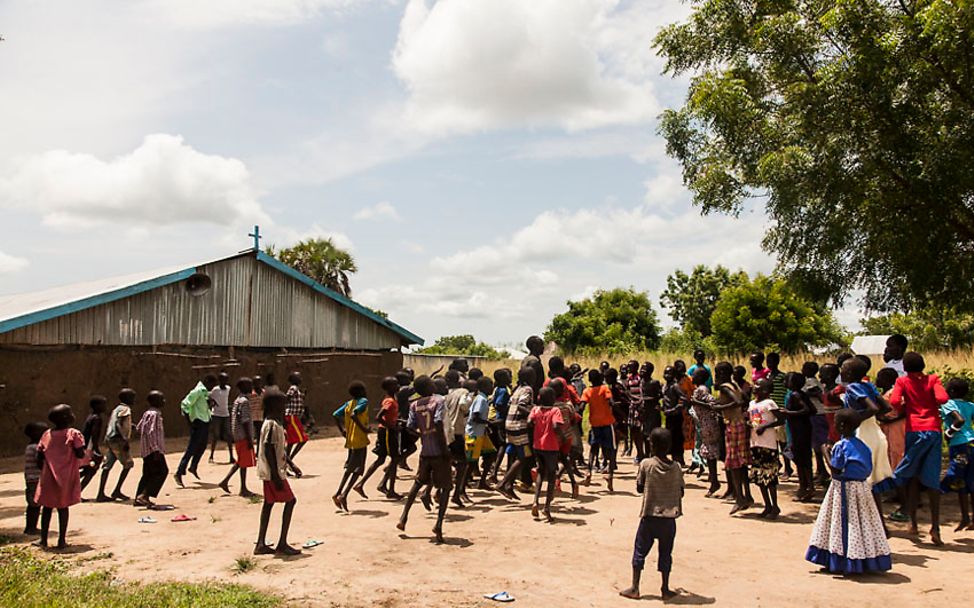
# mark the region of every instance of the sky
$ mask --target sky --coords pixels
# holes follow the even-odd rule
[[[656,128],[661,110],[682,104],[688,80],[667,76],[651,45],[658,28],[684,18],[690,8],[678,0],[128,0],[6,0],[0,4],[0,122],[0,295],[224,257],[250,246],[252,225],[260,224],[265,245],[287,246],[308,237],[330,237],[354,254],[360,270],[352,279],[353,296],[431,342],[439,336],[466,333],[493,344],[513,343],[543,331],[553,315],[600,288],[631,287],[649,292],[656,305],[668,273],[702,263],[768,273],[776,262],[759,246],[767,221],[759,207],[737,217],[699,215]]]

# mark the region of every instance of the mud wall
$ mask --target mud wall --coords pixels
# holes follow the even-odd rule
[[[179,412],[179,402],[204,374],[225,371],[231,375],[231,384],[239,377],[274,373],[282,390],[286,388],[289,371],[301,371],[307,393],[306,402],[321,428],[332,425],[330,412],[347,398],[347,384],[358,379],[368,387],[371,406],[376,409],[381,398],[380,379],[402,368],[402,354],[396,351],[366,352],[222,348],[132,347],[24,347],[0,346],[0,456],[21,453],[26,442],[21,429],[31,420],[46,421],[48,408],[59,403],[68,403],[74,407],[79,427],[88,413],[88,400],[92,394],[104,394],[114,406],[118,390],[129,386],[138,392],[137,417],[144,411],[146,394],[151,390],[162,390],[166,396],[165,416],[167,436],[184,436],[188,429]]]

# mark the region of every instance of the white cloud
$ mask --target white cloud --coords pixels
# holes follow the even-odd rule
[[[470,132],[493,128],[555,126],[571,130],[647,122],[659,112],[651,81],[660,65],[650,46],[651,35],[660,24],[660,15],[639,4],[628,5],[615,0],[442,0],[430,6],[428,0],[410,0],[403,17],[393,60],[394,70],[409,91],[405,120],[415,129],[429,133]],[[647,4],[656,7],[675,3],[659,0]]]
[[[382,201],[373,206],[361,209],[353,215],[353,219],[359,221],[401,221],[401,218],[396,208],[390,203],[386,201]]]
[[[327,11],[339,11],[369,2],[369,0],[148,0],[144,4],[155,17],[184,27],[201,28],[211,28],[240,25],[293,25],[316,17]]]
[[[343,232],[335,230],[327,229],[316,223],[307,228],[300,230],[284,226],[279,226],[270,231],[265,233],[265,243],[273,245],[278,248],[290,247],[301,241],[312,239],[330,239],[335,246],[346,251],[354,251],[354,244],[351,238]]]
[[[4,252],[0,251],[0,274],[6,274],[19,272],[25,269],[29,264],[27,259],[11,255]]]
[[[115,222],[147,226],[189,222],[206,222],[221,224],[244,222],[271,223],[258,201],[258,193],[243,162],[237,159],[201,153],[185,143],[181,137],[167,134],[147,135],[141,145],[130,153],[106,161],[89,154],[56,150],[15,160],[10,170],[0,175],[0,207],[32,209],[40,213],[45,224],[62,227],[108,222]]]

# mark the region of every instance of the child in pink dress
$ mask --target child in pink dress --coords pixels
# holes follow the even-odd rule
[[[68,521],[68,508],[81,501],[80,475],[79,468],[85,455],[85,442],[81,432],[71,427],[75,418],[69,405],[61,404],[51,409],[48,416],[54,428],[45,432],[37,446],[38,463],[42,470],[34,501],[41,507],[41,535],[37,545],[47,548],[49,528],[54,509],[58,510],[59,524],[59,536],[57,548],[62,549],[67,546],[65,540]]]

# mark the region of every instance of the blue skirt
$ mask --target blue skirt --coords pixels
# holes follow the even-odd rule
[[[946,474],[940,485],[941,492],[946,493],[950,492],[969,493],[974,493],[974,463],[972,459],[974,455],[974,444],[962,444],[949,447],[950,460]]]

